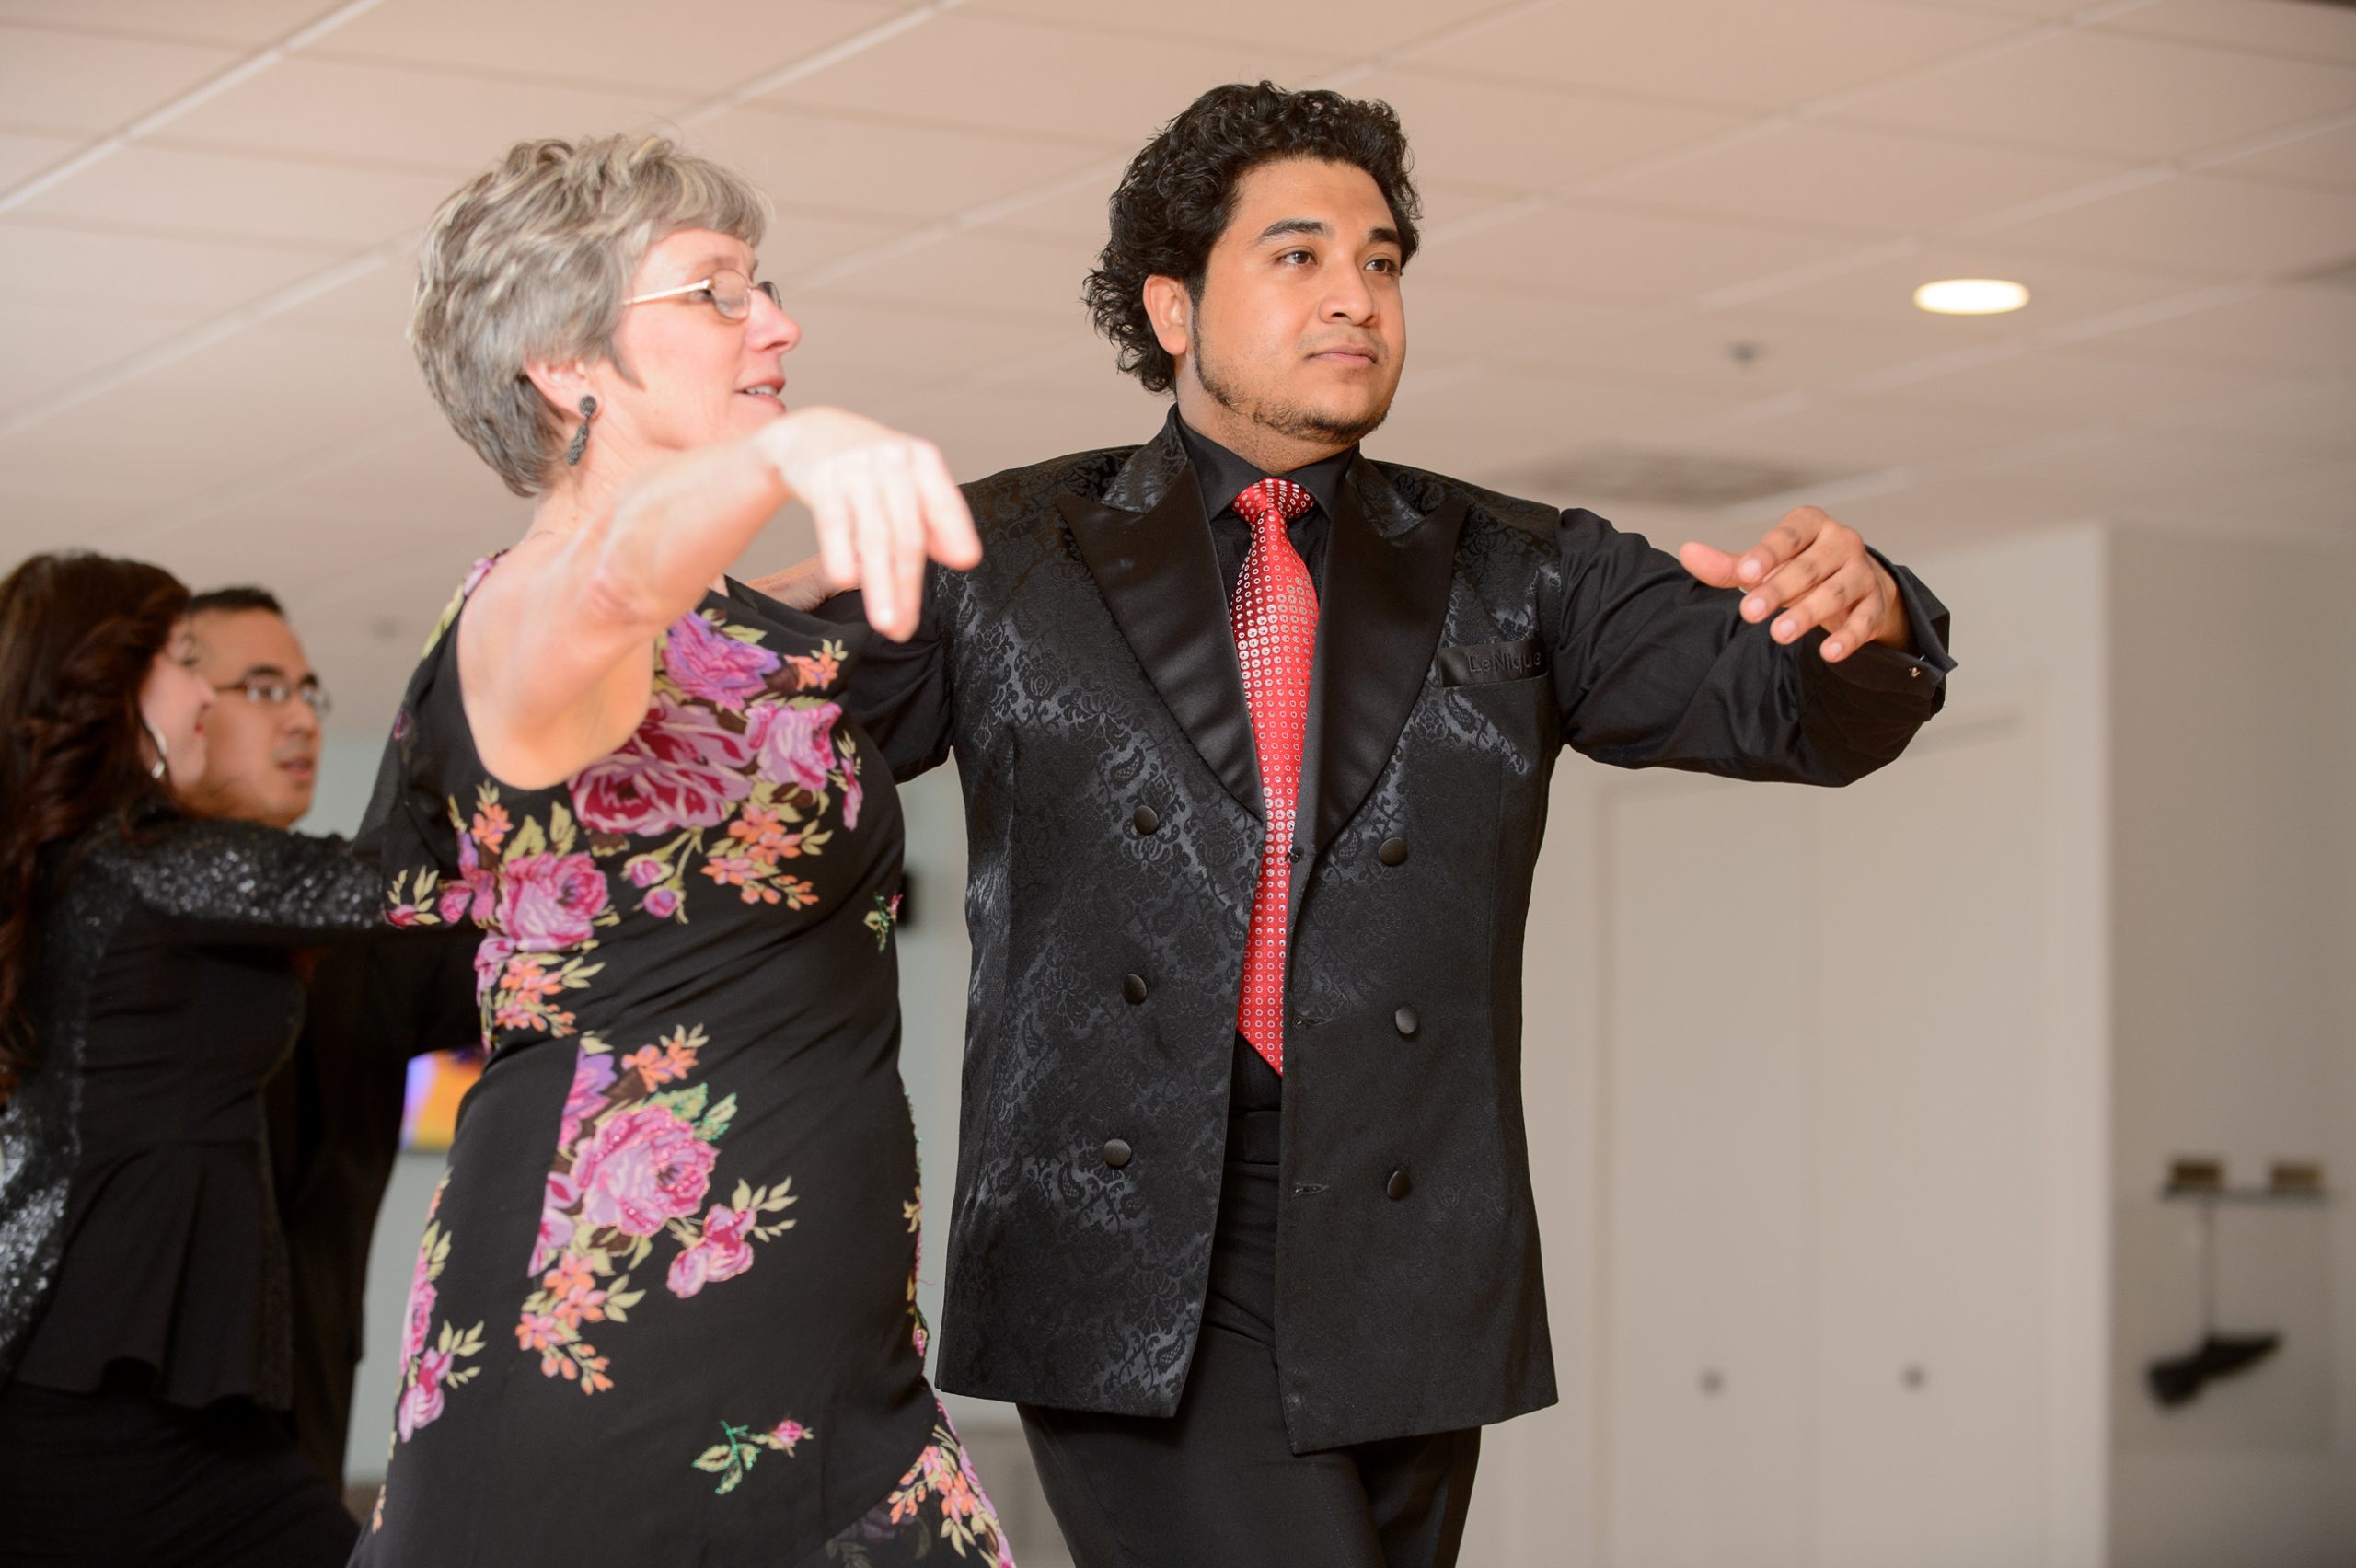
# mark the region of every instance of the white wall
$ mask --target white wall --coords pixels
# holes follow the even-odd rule
[[[2023,1350],[2044,1359],[2047,1412],[2037,1441],[2052,1458],[2043,1515],[2045,1562],[2090,1565],[2103,1560],[2107,1297],[2107,896],[2104,532],[2085,526],[2008,539],[1914,563],[1954,611],[1959,671],[1941,726],[1970,724],[1976,712],[2031,713],[2044,738],[2038,786],[2047,852],[2037,919],[2047,939],[2047,985],[2036,1006],[2052,1047],[2037,1093],[2045,1110],[2042,1147],[1991,1153],[2037,1162],[2038,1190],[2067,1197],[2017,1218],[2044,1282],[2043,1344]],[[1524,1079],[1563,1403],[1489,1432],[1465,1562],[1489,1568],[1598,1568],[1611,1562],[1605,1460],[1628,1414],[1609,1409],[1611,1208],[1612,1070],[1602,1058],[1603,955],[1615,912],[1603,906],[1607,866],[1622,885],[1646,873],[1611,836],[1609,801],[1632,779],[1570,756],[1558,774],[1530,926]],[[1908,922],[1935,944],[1944,921],[2004,922],[2017,911],[1954,909],[1936,887],[1890,888],[1889,904],[1854,917]],[[1940,825],[1934,819],[1918,826],[1934,851]],[[1781,1136],[1808,1143],[1811,1128],[1794,1124]]]
[[[2345,589],[2356,556],[2339,550],[2122,533],[2111,573],[2114,764],[2117,1290],[2112,1512],[2119,1568],[2187,1568],[2229,1561],[2302,1568],[2356,1563],[2356,1223],[2347,1194],[2356,1174],[2349,975],[2356,948],[2348,892],[2356,875],[2348,838],[2356,663]],[[2222,1328],[2283,1333],[2280,1355],[2173,1412],[2157,1410],[2140,1382],[2147,1359],[2189,1349],[2200,1339],[2197,1215],[2154,1198],[2170,1157],[2222,1156],[2235,1184],[2260,1182],[2275,1159],[2327,1159],[2339,1196],[2330,1208],[2228,1208],[2217,1216]]]

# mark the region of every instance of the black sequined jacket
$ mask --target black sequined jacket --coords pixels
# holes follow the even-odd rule
[[[1944,698],[1946,611],[1900,569],[1920,652],[1872,647],[1836,666],[1738,619],[1736,594],[1703,589],[1670,557],[1601,521],[1360,456],[1342,477],[1326,553],[1293,880],[1275,1347],[1288,1435],[1299,1451],[1475,1425],[1542,1406],[1555,1398],[1520,1090],[1523,933],[1555,756],[1565,743],[1604,762],[1837,785],[1892,760]],[[1152,443],[1010,471],[966,487],[987,551],[973,572],[932,574],[926,629],[906,646],[873,641],[849,699],[904,778],[956,753],[967,811],[972,974],[939,1383],[957,1392],[1088,1411],[1164,1416],[1176,1409],[1200,1325],[1222,1175],[1238,992],[1262,833],[1255,750],[1211,533],[1175,427]]]
[[[287,1270],[264,1149],[260,1086],[290,1047],[304,1005],[285,949],[384,931],[381,880],[344,854],[341,843],[238,822],[152,821],[131,841],[110,830],[96,835],[49,880],[26,1001],[39,1055],[0,1118],[0,1378],[70,1390],[94,1389],[115,1363],[150,1367],[156,1396],[190,1407],[237,1395],[283,1409],[288,1402]]]

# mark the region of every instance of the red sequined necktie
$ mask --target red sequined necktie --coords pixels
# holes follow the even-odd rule
[[[1301,485],[1267,477],[1238,494],[1232,505],[1253,531],[1230,611],[1255,743],[1262,785],[1265,830],[1243,968],[1237,1029],[1272,1068],[1282,1074],[1290,869],[1318,610],[1313,581],[1288,536],[1288,524],[1311,510],[1314,500]]]

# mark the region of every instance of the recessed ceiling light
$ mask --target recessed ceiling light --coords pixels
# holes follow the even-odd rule
[[[1920,308],[1932,313],[1956,315],[1995,315],[2019,309],[2028,301],[2028,290],[2016,282],[1991,279],[1951,279],[1924,283],[1914,292],[1913,302]]]

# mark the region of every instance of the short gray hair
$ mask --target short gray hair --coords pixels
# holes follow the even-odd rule
[[[743,176],[654,135],[607,135],[571,143],[554,138],[523,142],[445,202],[424,233],[410,338],[430,389],[456,430],[519,496],[543,490],[571,422],[528,381],[526,363],[607,357],[630,279],[651,246],[682,228],[708,228],[757,246],[768,216],[764,198]]]

